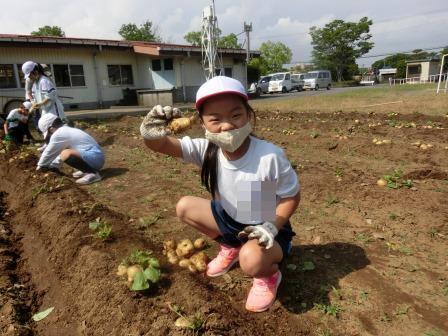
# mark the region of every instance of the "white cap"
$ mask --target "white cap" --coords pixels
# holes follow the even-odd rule
[[[215,96],[222,94],[230,93],[235,94],[241,97],[247,101],[248,97],[246,92],[243,86],[239,81],[229,77],[223,76],[217,76],[202,84],[198,90],[196,96],[196,109],[199,109],[206,99]]]
[[[52,125],[54,121],[55,119],[56,121],[57,116],[51,113],[46,113],[39,119],[38,126],[39,130],[43,133],[44,138],[46,138],[48,130]]]
[[[30,74],[35,68],[37,65],[37,63],[30,61],[26,61],[22,66],[22,70],[25,79],[29,79],[28,78]]]
[[[32,103],[28,101],[26,101],[22,103],[23,107],[28,110],[30,110],[32,106]]]

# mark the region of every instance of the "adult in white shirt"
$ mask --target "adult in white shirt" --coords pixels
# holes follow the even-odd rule
[[[43,152],[37,165],[37,170],[52,168],[56,168],[61,161],[78,170],[73,173],[73,177],[77,178],[76,183],[81,184],[89,184],[102,180],[99,171],[103,167],[105,159],[104,154],[101,148],[94,138],[82,130],[65,125],[60,118],[51,113],[47,113],[40,118],[39,123],[39,128],[48,142],[48,144]]]
[[[33,108],[35,109],[40,108],[42,115],[49,113],[51,113],[62,120],[66,119],[63,105],[58,96],[55,85],[47,75],[43,67],[39,64],[32,61],[27,61],[22,66],[22,71],[26,80],[30,79],[33,83],[32,89],[32,93],[34,100]]]

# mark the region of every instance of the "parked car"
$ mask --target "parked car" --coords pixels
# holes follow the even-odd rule
[[[249,97],[258,97],[262,94],[264,93],[264,94],[268,93],[268,89],[269,83],[270,80],[272,75],[267,75],[261,77],[258,82],[255,82],[251,83],[247,91]]]
[[[331,72],[327,70],[318,70],[316,71],[311,71],[305,74],[304,82],[305,80],[304,89],[320,90],[318,89],[320,88],[327,88],[327,90],[331,90]]]
[[[304,81],[305,74],[291,74],[291,78],[292,86],[291,90],[296,90],[299,92],[303,90],[305,82]]]
[[[269,86],[268,91],[270,93],[278,92],[285,93],[291,91],[292,87],[291,78],[291,74],[288,72],[284,72],[280,73],[277,73],[273,74],[269,82]]]
[[[269,75],[263,76],[262,76],[258,82],[257,86],[257,90],[258,88],[260,94],[263,93],[265,94],[268,93],[269,85],[272,75],[270,73]]]

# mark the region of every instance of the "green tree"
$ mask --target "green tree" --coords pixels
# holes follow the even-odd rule
[[[350,75],[351,71],[356,68],[356,59],[367,53],[373,47],[374,43],[369,41],[372,36],[369,32],[372,21],[365,16],[358,22],[346,22],[342,20],[334,20],[330,23],[326,24],[324,28],[318,28],[314,26],[310,28],[310,33],[312,40],[313,51],[312,52],[313,61],[317,67],[330,69],[335,73],[338,81],[342,81],[345,75]]]
[[[283,64],[289,63],[292,57],[292,53],[291,49],[281,42],[276,42],[268,41],[262,43],[259,48],[260,54],[260,58],[256,58],[251,61],[251,65],[258,65],[260,70],[261,74],[266,74],[268,73],[282,71],[283,69]]]
[[[240,49],[243,47],[238,43],[238,39],[237,36],[233,33],[231,33],[231,34],[220,37],[218,41],[218,47],[223,48]]]
[[[154,26],[151,21],[147,21],[139,26],[138,28],[136,24],[131,23],[122,25],[118,33],[124,40],[135,41],[160,42],[162,42],[162,38],[160,36],[158,32],[158,27]]]
[[[196,46],[200,46],[201,44],[201,32],[199,31],[191,31],[193,32],[188,32],[184,37],[185,40],[192,45]]]
[[[61,37],[65,37],[65,33],[62,29],[61,27],[55,26],[50,26],[46,25],[37,29],[37,31],[33,31],[32,30],[31,35],[38,36],[48,36]]]
[[[221,36],[222,32],[218,27],[216,30],[216,34],[218,37],[218,47],[221,48],[227,48],[240,49],[243,47],[238,43],[238,39],[236,35],[232,33],[228,35]],[[202,33],[199,31],[194,31],[187,33],[184,37],[184,39],[189,43],[195,46],[200,46],[201,44],[201,39]]]

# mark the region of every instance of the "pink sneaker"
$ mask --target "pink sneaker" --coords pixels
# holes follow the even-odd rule
[[[271,307],[275,300],[277,294],[277,290],[282,278],[282,275],[280,271],[278,271],[270,277],[266,278],[254,278],[253,285],[248,295],[246,303],[246,309],[253,312],[261,312],[265,311]]]
[[[238,261],[239,257],[239,252],[242,247],[235,248],[228,246],[220,245],[221,249],[217,256],[209,263],[208,263],[206,272],[207,276],[212,277],[216,277],[224,274]]]

